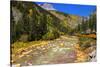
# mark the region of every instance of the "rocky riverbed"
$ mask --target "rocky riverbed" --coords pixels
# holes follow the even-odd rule
[[[95,50],[96,45],[95,41],[93,42],[92,40],[93,44],[93,45],[86,48],[84,49],[86,50],[83,50],[81,44],[80,46],[80,42],[79,37],[75,36],[61,36],[60,38],[53,40],[40,42],[39,44],[34,44],[29,47],[25,48],[27,49],[22,49],[19,53],[17,52],[16,54],[12,54],[12,63],[13,65],[26,66],[34,65],[49,64],[55,64],[70,63],[83,62],[96,61],[96,48]],[[86,53],[87,51],[91,50],[90,52]],[[84,40],[83,42],[85,42]]]

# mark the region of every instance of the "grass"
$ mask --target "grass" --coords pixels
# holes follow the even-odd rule
[[[79,38],[80,42],[80,46],[82,49],[83,50],[84,50],[94,45],[96,45],[96,40],[92,38],[87,38],[89,37],[85,38],[87,37],[81,37]]]
[[[11,47],[12,53],[13,54],[15,54],[25,49],[26,48],[27,48],[33,45],[35,46],[39,46],[44,45],[49,41],[33,41],[31,42],[16,42],[12,44],[11,45],[12,49]]]

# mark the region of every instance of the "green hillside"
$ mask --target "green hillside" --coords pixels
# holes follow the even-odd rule
[[[61,25],[60,23],[61,21],[53,15],[47,11],[38,6],[37,4],[29,2],[22,2],[12,1],[11,14],[12,15],[11,18],[12,19],[11,22],[11,28],[12,26],[11,31],[11,36],[12,40],[15,40],[11,42],[13,42],[17,40],[38,40],[43,38],[44,39],[51,39],[55,38],[59,36],[59,32],[57,31],[59,31],[56,27],[56,25],[62,26]]]
[[[49,40],[57,38],[61,35],[66,34],[73,34],[77,32],[80,33],[83,31],[87,31],[85,30],[83,30],[83,26],[87,25],[85,24],[87,23],[83,24],[82,23],[84,19],[83,17],[67,14],[57,11],[52,11],[46,10],[39,6],[35,3],[33,2],[17,1],[11,1],[11,43],[14,43],[16,41],[26,41],[24,42],[28,41],[41,40]],[[90,28],[92,26],[91,30],[93,27],[94,23],[95,19],[93,22],[93,24],[89,25]]]
[[[11,4],[12,2],[11,6],[12,4],[11,11],[11,41],[12,43],[18,40],[25,41],[37,40],[44,39],[54,39],[58,37],[59,37],[59,35],[63,33],[67,33],[70,28],[67,23],[68,22],[66,22],[63,20],[61,20],[56,16],[50,12],[46,10],[45,10],[36,4],[34,3],[28,2],[24,2],[12,1]]]

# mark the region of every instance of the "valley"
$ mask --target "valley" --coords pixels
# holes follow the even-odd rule
[[[52,5],[47,3],[42,4],[38,4],[34,2],[18,1],[11,1],[11,22],[10,24],[11,28],[10,34],[11,32],[11,46],[11,62],[12,66],[30,66],[35,65],[54,64],[59,64],[70,63],[89,62],[94,62],[97,60],[96,57],[96,39],[97,41],[96,32],[96,10],[95,10],[88,16],[82,16],[70,14],[55,10]]]

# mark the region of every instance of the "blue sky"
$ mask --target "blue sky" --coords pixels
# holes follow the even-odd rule
[[[96,8],[96,6],[92,5],[80,5],[72,4],[68,4],[54,3],[49,3],[52,4],[54,8],[58,11],[70,14],[81,16],[89,16]],[[43,4],[47,2],[45,2],[37,2],[37,4]]]

